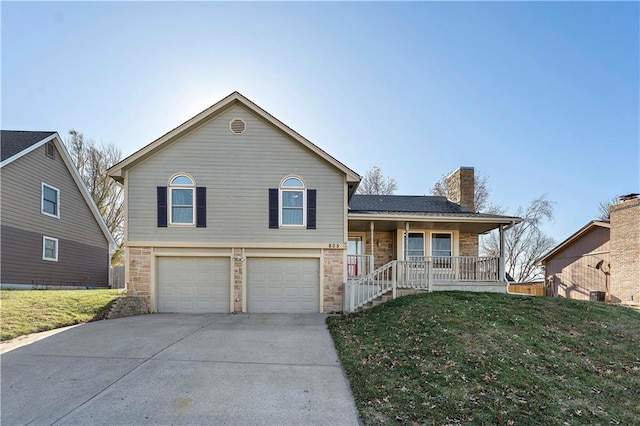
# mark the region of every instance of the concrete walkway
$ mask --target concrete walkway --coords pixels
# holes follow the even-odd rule
[[[102,424],[115,425],[161,424],[238,425],[358,425],[358,417],[354,402],[325,323],[326,315],[199,315],[155,314],[95,322],[68,329],[46,338],[4,353],[1,360],[1,424],[70,425]]]

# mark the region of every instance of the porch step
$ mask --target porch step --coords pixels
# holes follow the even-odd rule
[[[359,307],[355,312],[360,312],[385,303],[393,300],[392,294],[387,293],[367,303],[363,306]],[[420,290],[415,290],[411,293],[408,292],[402,293],[398,289],[397,297],[409,294],[414,294]]]

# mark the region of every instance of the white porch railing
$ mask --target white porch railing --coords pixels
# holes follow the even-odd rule
[[[363,277],[371,273],[374,269],[373,264],[374,260],[372,255],[347,255],[347,263],[348,279],[355,279]]]
[[[351,312],[386,293],[392,292],[392,297],[396,298],[396,288],[424,289],[432,292],[433,283],[444,283],[459,282],[463,283],[486,282],[498,282],[503,281],[500,272],[500,258],[495,257],[421,257],[403,261],[394,260],[368,274],[359,277],[355,276],[348,281],[346,295],[348,299],[345,307]]]

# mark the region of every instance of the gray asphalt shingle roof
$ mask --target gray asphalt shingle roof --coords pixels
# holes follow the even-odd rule
[[[354,195],[351,200],[349,207],[351,212],[387,212],[410,213],[468,213],[468,210],[442,196],[414,196],[392,195]]]
[[[0,133],[0,161],[3,161],[37,143],[55,133],[50,131],[20,131],[2,130]]]
[[[464,207],[450,201],[446,197],[440,196],[414,196],[392,195],[354,195],[351,200],[349,206],[349,213],[381,214],[382,213],[400,213],[406,215],[412,215],[419,216],[423,215],[434,216],[489,218],[518,219],[514,217],[484,213],[472,212]]]

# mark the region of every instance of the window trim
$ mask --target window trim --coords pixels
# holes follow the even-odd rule
[[[60,202],[60,190],[57,188],[44,182],[41,182],[41,213],[44,215],[55,218],[60,219],[60,213],[61,209]],[[52,190],[56,191],[56,207],[57,207],[55,215],[45,211],[44,207],[45,203],[44,193],[45,189],[45,186]]]
[[[296,175],[286,175],[280,182],[278,189],[278,203],[279,223],[279,227],[283,228],[298,229],[306,229],[307,225],[307,186],[304,180],[300,177]],[[288,224],[283,223],[284,217],[283,194],[285,192],[301,192],[303,197],[302,210],[302,223]],[[302,184],[302,187],[284,187],[283,185],[287,180],[293,178],[297,180]]]
[[[185,227],[196,227],[196,181],[190,174],[183,172],[173,174],[168,181],[167,191],[168,193],[167,202],[169,220],[168,221],[168,226]],[[192,213],[191,222],[173,222],[173,189],[191,190],[192,196]],[[181,176],[188,177],[192,183],[191,185],[179,184],[172,184],[172,181]],[[181,207],[187,206],[185,205]]]
[[[434,248],[433,247],[433,236],[436,234],[448,234],[450,237],[451,246],[450,248],[451,254],[448,256],[437,256],[440,257],[456,257],[455,255],[454,244],[454,233],[450,231],[438,231],[434,230],[429,232],[429,246],[430,250],[429,250],[431,258],[432,257],[437,257],[433,255]]]
[[[58,262],[59,254],[59,240],[56,238],[47,236],[43,236],[42,245],[42,260],[56,262]],[[46,252],[46,244],[47,240],[56,242],[55,243],[55,256],[53,257],[47,257]]]

